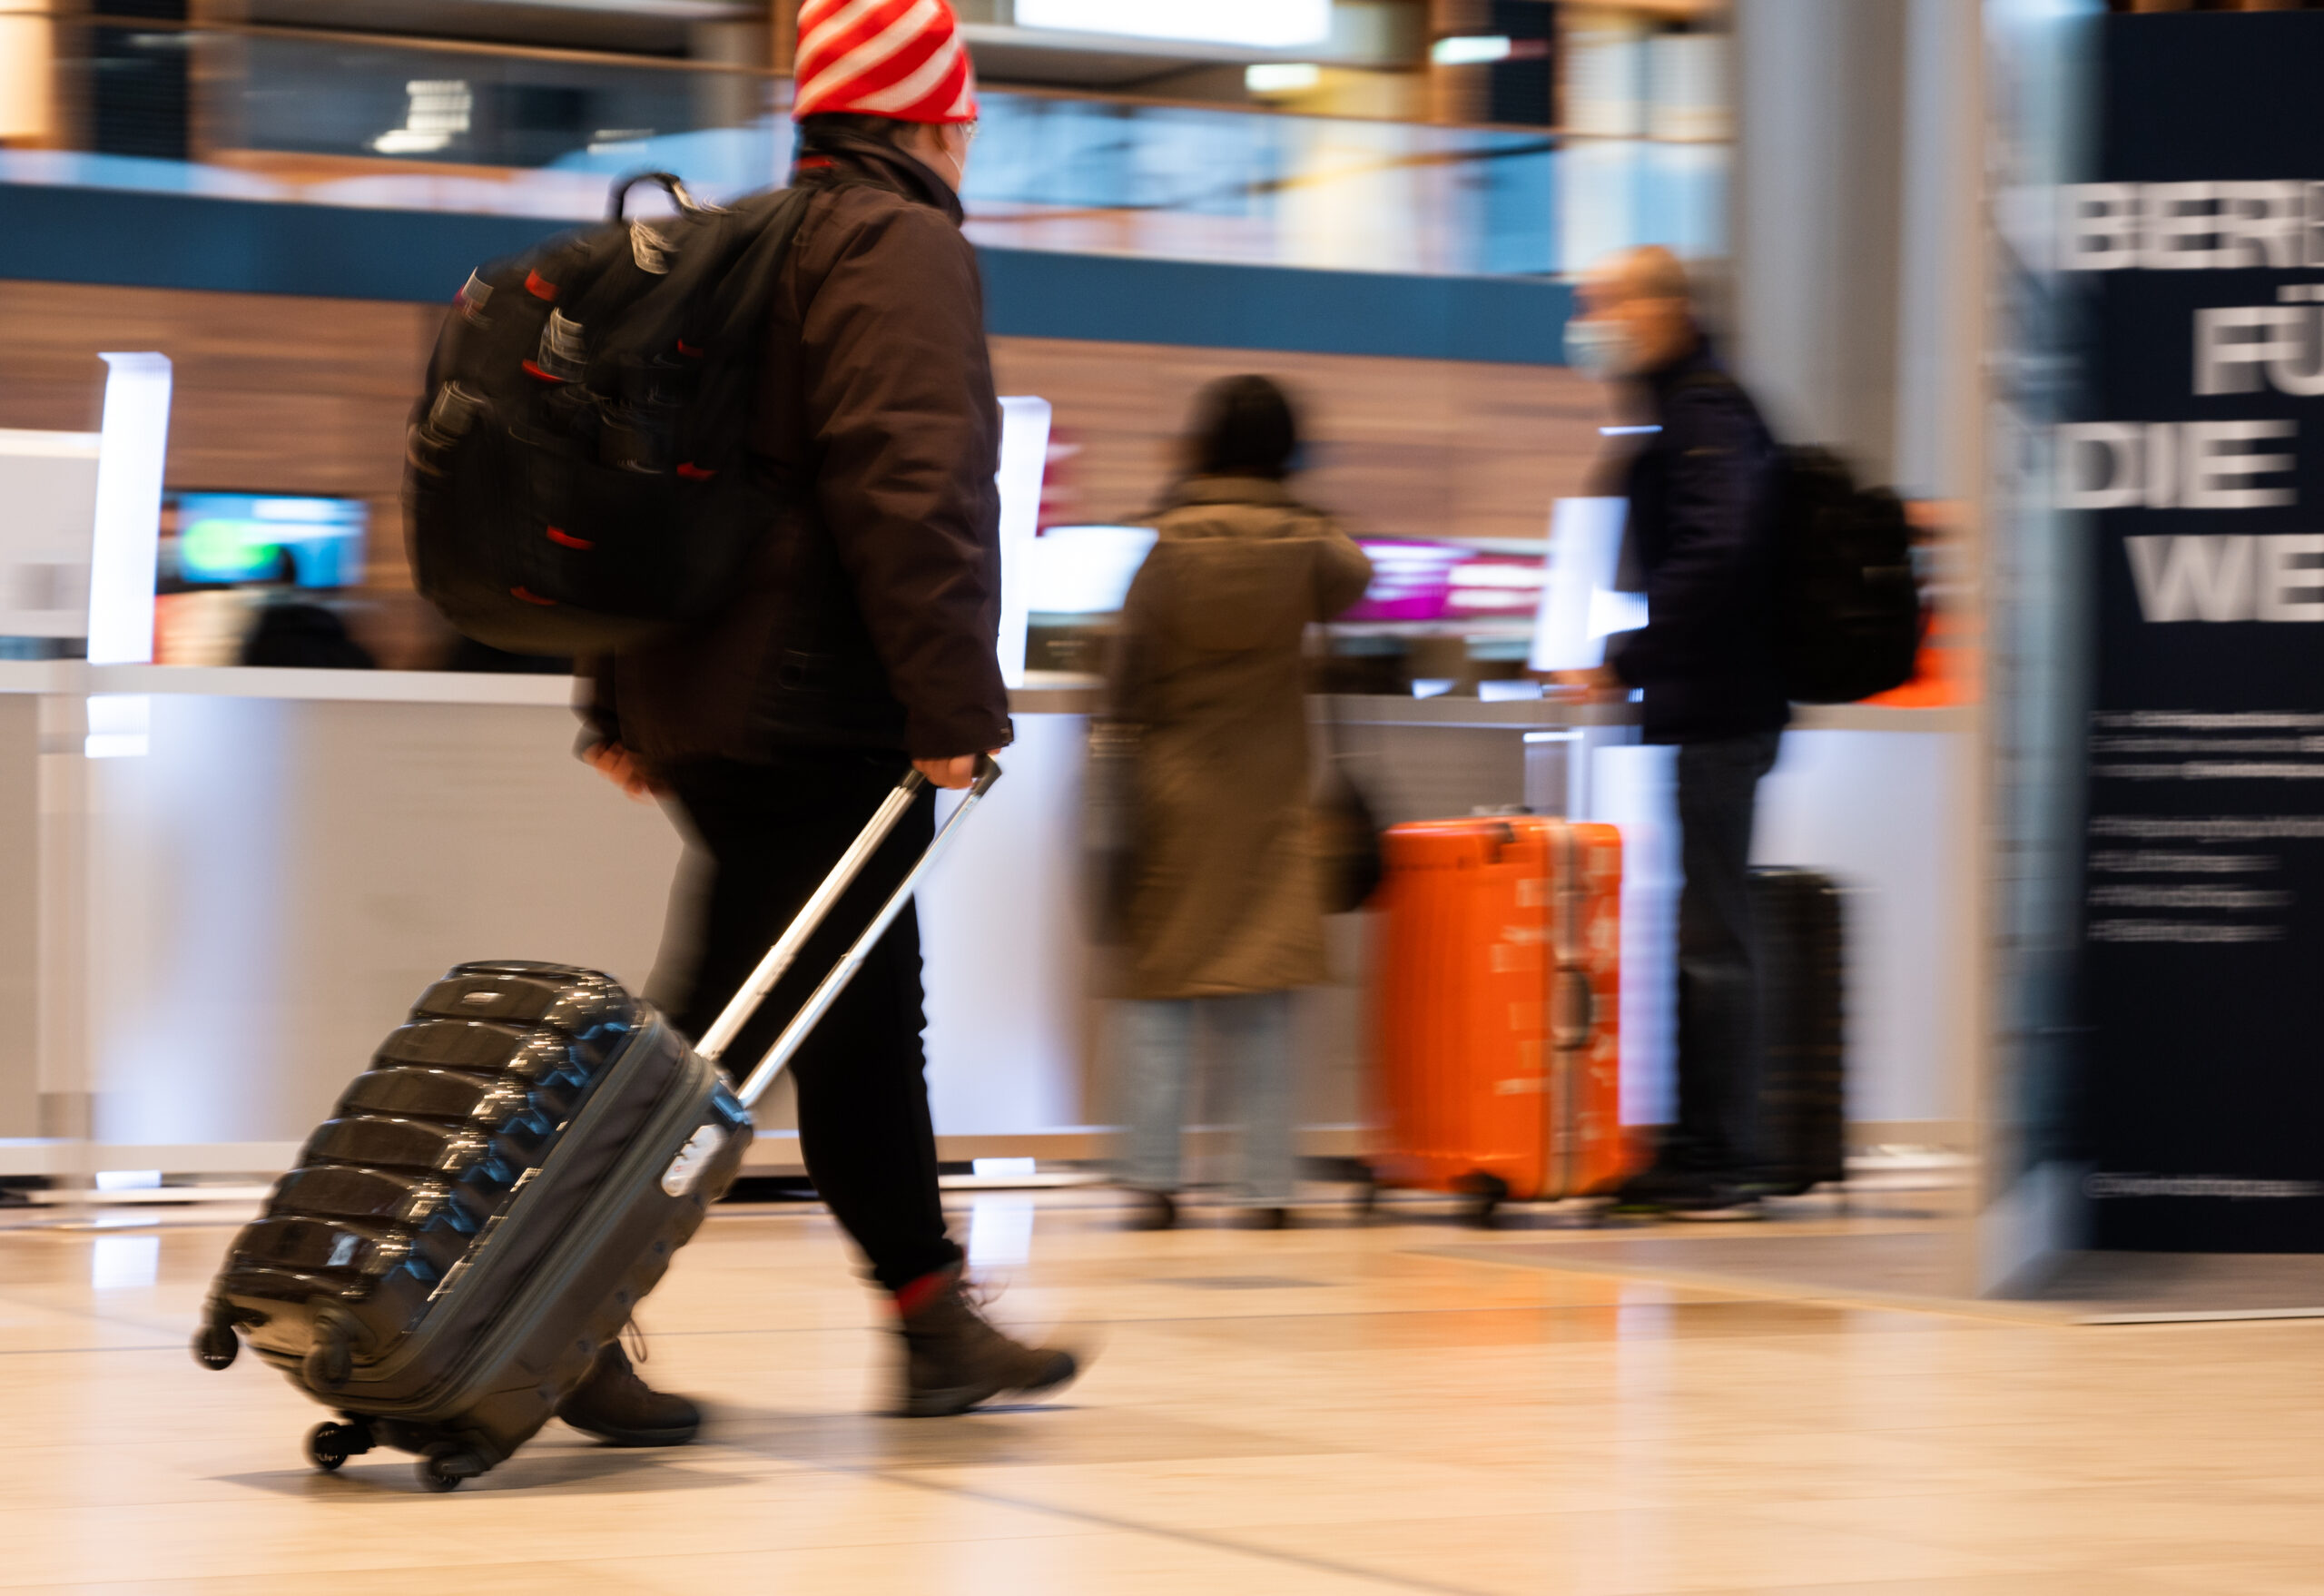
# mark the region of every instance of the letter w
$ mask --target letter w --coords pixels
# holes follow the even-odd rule
[[[2144,618],[2151,622],[2203,621],[2208,622],[2246,621],[2256,617],[2253,538],[2247,536],[2177,537],[2142,536],[2125,539]]]

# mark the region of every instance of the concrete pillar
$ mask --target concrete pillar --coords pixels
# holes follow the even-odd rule
[[[1981,636],[1988,267],[1982,7],[1972,0],[1736,0],[1733,338],[1738,366],[1786,440],[1837,448],[1867,480],[1956,506],[1935,555],[1936,596],[1968,636]],[[1966,705],[1946,761],[1945,821],[1928,842],[1946,858],[1953,897],[1942,915],[1953,931],[1925,974],[1944,993],[1939,1080],[1930,1092],[1980,1151],[1992,1145],[1982,1093],[1991,1038],[1990,756],[1983,707]],[[1957,1233],[1947,1283],[1965,1296],[1991,1284],[1990,1239],[1966,1225]]]
[[[1899,235],[1895,478],[1907,495],[1967,501],[1977,498],[1983,476],[1983,360],[1987,251],[1983,187],[1985,136],[1978,10],[1957,0],[1910,0],[1905,62]]]
[[[1913,0],[1739,0],[1736,9],[1737,165],[1734,187],[1735,352],[1742,372],[1786,438],[1837,446],[1872,480],[1889,480],[1896,462],[1899,278],[1904,184],[1905,54]]]

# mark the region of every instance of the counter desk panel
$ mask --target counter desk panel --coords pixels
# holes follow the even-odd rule
[[[521,956],[590,965],[666,995],[686,953],[664,935],[686,851],[668,816],[624,799],[572,758],[571,684],[557,678],[131,667],[0,664],[0,951],[37,949],[8,970],[34,1017],[0,1062],[0,1138],[90,1136],[104,1167],[138,1158],[137,1148],[273,1148],[283,1161],[425,983],[461,959]],[[1080,774],[1091,685],[1039,676],[1016,700],[1019,733],[1006,778],[925,892],[931,1088],[945,1156],[1095,1157],[1105,1120],[1102,951],[1088,945],[1078,890]],[[1318,699],[1318,749],[1339,747],[1388,822],[1520,802],[1620,820],[1633,834],[1635,987],[1626,1000],[1635,1118],[1653,1118],[1666,1069],[1668,981],[1649,955],[1668,929],[1669,865],[1658,848],[1654,751],[1630,747],[1626,713],[1462,700]],[[1953,1119],[1939,1034],[1926,1034],[1951,929],[1931,837],[1919,836],[1915,872],[1872,882],[1856,1029],[1881,1055],[1862,1060],[1858,1093],[1877,1119]],[[1958,738],[1896,737],[1892,731],[1958,730],[1924,716],[1866,735],[1851,727],[1792,740],[1815,756],[1773,779],[1763,832],[1812,864],[1810,838],[1831,836],[1851,873],[1880,875],[1901,831],[1941,830],[1944,751]],[[1304,1111],[1314,1151],[1354,1151],[1366,1108],[1365,930],[1356,916],[1334,928],[1342,980],[1303,1000]],[[770,1101],[764,1163],[793,1159],[788,1102]],[[1824,810],[1857,817],[1845,838]],[[23,1147],[0,1160],[54,1158]]]

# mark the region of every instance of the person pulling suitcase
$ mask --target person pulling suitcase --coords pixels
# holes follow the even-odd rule
[[[909,766],[946,788],[968,787],[978,759],[1012,740],[995,648],[999,605],[998,406],[983,327],[980,283],[958,193],[978,118],[973,72],[948,4],[809,0],[800,7],[794,188],[808,195],[791,252],[778,276],[748,443],[753,471],[777,507],[724,607],[701,624],[593,663],[583,757],[632,795],[674,798],[715,871],[697,919],[698,965],[675,1022],[698,1039]],[[1073,1354],[1011,1340],[982,1316],[964,1286],[961,1250],[947,1234],[925,1079],[918,924],[907,908],[793,1059],[802,1153],[816,1187],[891,1298],[906,1355],[899,1412],[914,1417],[959,1414],[1002,1394],[1051,1391],[1078,1373]],[[729,1053],[755,1059],[821,970],[862,928],[931,835],[934,794],[925,791]],[[700,1418],[692,1402],[650,1389],[615,1345],[559,1411],[567,1423],[619,1444],[663,1444],[692,1438]]]

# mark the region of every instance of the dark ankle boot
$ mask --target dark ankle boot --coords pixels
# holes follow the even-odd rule
[[[905,1388],[901,1416],[944,1416],[961,1414],[1003,1394],[1030,1394],[1057,1390],[1080,1372],[1075,1355],[1062,1349],[1029,1347],[1006,1335],[984,1317],[965,1289],[959,1266],[899,1293],[900,1331],[906,1347]]]
[[[618,1340],[602,1348],[591,1371],[560,1404],[556,1414],[570,1425],[616,1446],[639,1447],[684,1444],[694,1438],[702,1418],[698,1407],[685,1397],[654,1391],[636,1372]]]

